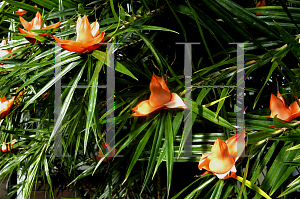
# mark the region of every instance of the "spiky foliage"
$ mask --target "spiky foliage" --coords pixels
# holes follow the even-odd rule
[[[15,101],[9,113],[1,122],[1,143],[17,139],[12,151],[0,155],[0,177],[9,176],[16,171],[26,179],[14,186],[10,195],[20,189],[26,198],[31,192],[40,189],[36,185],[38,181],[51,185],[47,193],[52,199],[54,189],[59,188],[63,191],[71,185],[80,197],[87,198],[90,192],[94,198],[251,198],[291,197],[299,187],[299,173],[293,172],[299,165],[299,148],[300,123],[295,120],[288,122],[276,118],[269,118],[270,112],[269,106],[271,93],[276,94],[278,89],[289,105],[300,96],[299,41],[299,2],[292,0],[267,1],[267,6],[255,7],[257,0],[237,1],[228,0],[174,1],[102,1],[39,0],[22,2],[8,0],[1,2],[0,10],[1,35],[8,40],[8,45],[1,46],[0,50],[14,48],[13,52],[1,57],[0,93],[9,100],[23,90],[23,95]],[[223,180],[209,174],[199,177],[203,172],[196,168],[202,154],[209,151],[217,138],[226,140],[236,132],[236,88],[196,88],[196,85],[237,85],[237,47],[230,42],[243,42],[245,47],[245,98],[246,156],[236,163],[238,178]],[[186,92],[184,70],[184,46],[178,42],[194,42],[202,44],[192,46],[192,110],[190,123],[184,129],[184,110],[161,109],[142,117],[133,117],[131,108],[150,96],[149,84],[153,73],[166,79],[171,93],[176,93],[184,99]],[[90,22],[98,20],[101,32],[105,32],[104,42],[115,43],[113,51],[109,51],[106,44],[91,53],[79,54],[61,49],[49,34],[64,40],[76,40],[76,18],[86,14]],[[46,29],[36,30],[35,38],[38,42],[30,43],[19,33],[17,27],[23,28],[17,15],[12,14],[20,8],[28,12],[22,17],[29,22],[39,10],[47,26],[62,21],[58,29]],[[115,71],[114,118],[106,120],[113,110],[107,109],[106,88],[99,85],[107,85],[107,54],[113,52],[115,57]],[[102,143],[106,141],[106,122],[115,121],[115,139],[119,157],[104,162],[105,157],[97,161],[98,149],[105,153]],[[55,86],[60,79],[63,85],[61,97],[55,94]],[[186,150],[190,144],[193,157],[185,157]],[[62,102],[61,114],[56,109],[60,97]],[[192,135],[192,143],[187,143],[190,131]],[[92,182],[90,189],[86,189],[86,182]],[[78,88],[88,84],[91,88]]]

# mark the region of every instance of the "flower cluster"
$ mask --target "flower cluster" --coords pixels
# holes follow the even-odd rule
[[[211,152],[209,153],[203,153],[201,159],[200,159],[198,167],[200,170],[205,169],[207,170],[204,174],[211,172],[215,175],[220,179],[235,178],[237,177],[236,172],[235,162],[236,162],[243,151],[244,147],[244,142],[241,143],[237,141],[239,140],[243,140],[245,136],[245,133],[240,133],[238,134],[233,136],[227,140],[225,142],[218,138],[212,147]]]
[[[76,27],[77,36],[76,41],[70,40],[65,40],[57,38],[53,36],[54,39],[60,44],[57,44],[63,48],[63,49],[74,52],[81,53],[87,53],[92,51],[100,47],[102,42],[104,38],[104,33],[103,31],[100,35],[99,33],[99,29],[100,27],[98,22],[93,22],[90,26],[90,22],[88,20],[87,16],[85,15],[82,19],[79,15],[77,22]]]
[[[60,27],[61,22],[47,26],[44,24],[42,28],[43,20],[39,12],[37,12],[35,18],[33,18],[31,22],[27,22],[23,17],[19,16],[21,23],[25,29],[18,28],[20,32],[29,42],[34,43],[39,43],[41,42],[36,40],[35,36],[41,36],[50,35],[57,41],[59,46],[66,50],[79,53],[87,53],[92,51],[100,47],[103,41],[105,33],[103,32],[99,33],[100,24],[96,21],[91,24],[90,23],[86,15],[82,19],[79,15],[76,26],[76,30],[77,36],[76,41],[70,40],[65,40],[57,38],[52,35],[54,33],[44,34],[38,34],[32,30],[45,29],[51,29]],[[27,12],[23,10],[18,10],[15,14],[22,15]]]
[[[163,108],[179,108],[183,109],[187,107],[185,105],[184,103],[180,97],[175,93],[170,93],[170,91],[163,78],[159,77],[154,74],[153,73],[152,79],[150,83],[150,90],[151,92],[149,100],[146,100],[139,103],[136,107],[131,110],[135,112],[132,116],[145,116],[156,110]]]
[[[44,36],[47,34],[39,34],[31,31],[33,30],[42,29],[40,28],[45,29],[57,28],[59,27],[61,22],[47,26],[44,24],[42,28],[43,20],[41,15],[38,10],[38,12],[36,14],[35,18],[32,19],[31,22],[27,22],[23,17],[19,16],[20,21],[23,26],[25,29],[25,30],[18,27],[18,28],[20,32],[29,42],[34,43],[36,42],[39,43],[41,42],[35,40],[37,39],[33,36]],[[48,34],[52,34],[54,33],[50,33]]]
[[[277,118],[287,121],[290,121],[300,116],[300,108],[298,105],[297,101],[295,101],[288,106],[285,101],[285,100],[278,91],[277,96],[276,96],[273,94],[271,94],[270,103],[270,107],[271,113],[270,117],[274,118],[273,117],[277,114]],[[300,104],[300,99],[299,102]]]

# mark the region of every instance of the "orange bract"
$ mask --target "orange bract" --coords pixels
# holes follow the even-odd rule
[[[43,22],[42,16],[40,15],[39,10],[36,14],[35,18],[32,19],[31,22],[27,22],[23,17],[19,16],[20,20],[21,23],[26,30],[22,29],[19,26],[18,28],[20,32],[29,42],[34,43],[36,42],[36,40],[32,35],[40,36],[44,36],[46,34],[39,34],[31,31],[31,30],[40,29]],[[42,28],[42,29],[53,28],[57,28],[59,27],[61,22],[58,22],[58,23],[47,26],[44,24]],[[50,35],[54,33],[49,33]],[[37,43],[40,43],[38,40]]]
[[[13,146],[17,140],[15,139],[12,140],[10,145],[8,144],[6,145],[4,141],[2,144],[2,148],[1,146],[2,152],[4,152],[4,153],[8,151],[13,150]]]
[[[244,148],[244,141],[240,143],[236,140],[242,141],[245,137],[245,133],[240,133],[238,134],[233,136],[226,141],[225,142],[218,138],[217,139],[213,146],[212,145],[211,153],[203,153],[201,159],[200,159],[198,167],[200,170],[205,169],[208,171],[204,174],[211,172],[219,178],[222,179],[226,179],[230,177],[235,178],[237,177],[236,172],[235,163],[241,154]]]
[[[15,10],[15,14],[18,15],[23,15],[27,13],[27,11],[20,8],[16,11]]]
[[[2,144],[1,150],[2,148],[2,152],[7,152],[7,147],[4,141]]]
[[[0,105],[0,119],[2,119],[7,115],[8,115],[9,112],[11,107],[13,104],[15,97],[11,98],[13,99],[7,100],[4,96],[1,100]],[[23,94],[23,91],[21,91],[17,97],[18,99],[19,97],[19,96]]]
[[[259,1],[256,5],[256,7],[266,6],[266,1],[264,0]],[[255,14],[258,15],[262,15],[260,14]]]
[[[102,42],[104,38],[104,33],[103,31],[100,35],[99,33],[99,29],[100,27],[98,22],[93,22],[90,26],[90,23],[86,15],[82,18],[79,15],[76,26],[76,30],[77,36],[76,41],[70,40],[64,40],[53,36],[53,38],[57,41],[59,46],[66,50],[79,53],[87,53],[97,49],[98,48],[103,44],[99,43]]]
[[[150,88],[151,94],[149,100],[146,100],[139,103],[136,107],[131,110],[135,112],[132,116],[145,116],[154,111],[161,108],[186,108],[184,103],[180,97],[175,93],[170,93],[170,92],[163,78],[159,77],[154,74],[153,73],[152,79],[150,84]]]
[[[106,153],[106,152],[111,150],[110,146],[104,142],[102,142],[102,147],[103,145],[104,150],[103,152]],[[103,154],[101,150],[100,148],[98,154],[96,157],[97,161],[100,161],[103,156]],[[103,161],[103,162],[107,162],[111,160],[113,157],[111,157],[107,156]],[[114,149],[114,154],[116,154],[118,150],[119,149]],[[111,151],[109,155],[113,154],[112,153]],[[94,159],[93,157],[92,159]]]
[[[4,96],[1,100],[0,105],[0,115],[1,113],[0,119],[2,119],[9,113],[10,109],[13,104],[13,102],[15,97],[11,98],[13,99],[7,100]]]
[[[266,1],[264,0],[259,1],[256,5],[256,7],[266,6]]]
[[[6,49],[4,50],[0,50],[0,57],[2,57],[12,52],[12,50],[10,49]],[[4,41],[3,39],[1,43],[0,46],[4,46],[7,45],[7,40],[4,39]],[[0,65],[2,65],[1,63]]]
[[[288,105],[286,104],[284,99],[278,91],[277,97],[273,94],[271,94],[270,103],[270,107],[271,113],[270,117],[275,117],[273,116],[277,115],[277,118],[287,121],[290,121],[300,116],[300,109],[296,100],[288,107]]]

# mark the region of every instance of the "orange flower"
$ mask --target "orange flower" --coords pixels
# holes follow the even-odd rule
[[[0,105],[0,119],[2,119],[7,115],[8,115],[9,112],[11,107],[13,104],[13,102],[15,97],[11,98],[13,99],[7,100],[4,96],[1,100]]]
[[[273,94],[271,94],[270,103],[270,107],[271,113],[270,117],[274,118],[273,117],[277,114],[277,118],[287,121],[290,121],[300,116],[300,109],[296,100],[288,107],[288,105],[286,104],[284,99],[278,91],[277,96],[277,97]],[[300,100],[299,101],[300,103]]]
[[[36,42],[36,39],[32,36],[31,35],[41,36],[45,36],[47,34],[40,34],[30,31],[32,30],[41,29],[41,26],[43,22],[42,16],[40,15],[39,10],[36,14],[36,17],[31,20],[31,22],[27,22],[23,17],[19,16],[20,20],[21,23],[26,30],[22,29],[19,26],[18,28],[20,32],[29,42],[34,43]],[[57,28],[59,27],[61,22],[58,22],[58,23],[47,26],[44,24],[42,28],[43,29]],[[37,41],[37,43],[40,43],[40,41]],[[54,33],[49,33],[50,35]]]
[[[7,100],[4,96],[1,100],[0,105],[0,119],[2,119],[7,115],[8,115],[9,112],[11,107],[13,104],[15,97],[11,98],[13,99]],[[21,91],[17,97],[18,99],[23,93],[23,91]]]
[[[263,0],[259,1],[256,5],[256,7],[266,6],[266,0]]]
[[[218,138],[212,147],[211,152],[207,153],[203,153],[201,158],[199,162],[198,168],[201,170],[203,168],[207,170],[204,174],[211,172],[215,175],[220,179],[235,178],[237,177],[236,172],[235,163],[238,159],[242,152],[244,148],[244,143],[237,143],[237,140],[239,140],[245,137],[245,133],[240,133],[236,135],[235,135],[230,138],[225,142]]]
[[[49,93],[50,92],[45,92],[47,93],[42,94],[42,98],[45,99],[48,97]]]
[[[103,142],[102,141],[102,145],[104,149],[104,153],[106,153],[106,149],[108,151],[112,150],[111,149],[107,143]],[[98,154],[96,157],[97,161],[101,161],[100,160],[103,156],[103,154],[100,148]],[[103,161],[103,162],[107,162],[111,160],[113,157],[106,157]],[[119,149],[114,149],[114,153],[116,154],[118,150]],[[93,156],[92,159],[94,159]],[[110,153],[111,155],[111,152]]]
[[[136,107],[131,110],[135,112],[132,116],[145,116],[154,111],[158,109],[165,108],[180,108],[185,109],[186,107],[184,103],[180,97],[175,93],[170,93],[170,92],[163,78],[157,76],[153,73],[152,79],[150,83],[150,88],[151,94],[149,100],[146,100],[139,103]]]
[[[20,8],[16,11],[15,10],[15,14],[18,15],[23,15],[27,13],[27,11]]]
[[[2,152],[7,152],[7,147],[4,141],[1,148],[2,150]]]
[[[15,144],[16,140],[17,139],[13,139],[10,146],[9,145],[9,144],[6,145],[4,141],[1,148],[2,149],[2,153],[3,151],[4,153],[8,151],[6,150],[11,151],[9,150],[13,149],[13,145]]]
[[[56,44],[58,45],[64,49],[72,52],[83,53],[87,53],[97,49],[98,48],[103,44],[99,43],[102,42],[104,37],[104,32],[100,33],[99,35],[99,30],[100,26],[98,22],[93,22],[90,26],[90,23],[86,15],[82,18],[79,15],[76,26],[76,30],[77,36],[76,41],[70,40],[64,40],[53,36],[53,38],[60,44]]]
[[[256,7],[266,6],[266,1],[264,0],[259,1],[256,5]],[[261,14],[257,14],[256,12],[257,17],[258,15],[262,15]]]
[[[4,50],[0,50],[0,57],[2,57],[12,52],[12,50],[10,49],[6,49]],[[7,40],[4,39],[4,41],[3,39],[1,43],[0,46],[4,46],[7,45]],[[0,65],[2,65],[1,63]]]

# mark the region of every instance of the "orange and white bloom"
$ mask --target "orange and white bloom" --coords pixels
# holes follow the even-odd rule
[[[5,143],[6,142],[3,142],[1,148],[2,152],[5,152],[3,153],[7,152],[7,147]]]
[[[154,111],[163,108],[180,108],[185,109],[186,107],[184,103],[180,97],[175,93],[171,93],[164,80],[162,77],[159,77],[154,74],[153,73],[152,79],[150,83],[150,88],[151,94],[149,100],[146,100],[139,103],[136,107],[131,110],[135,112],[132,116],[145,116]]]
[[[9,112],[12,105],[13,105],[13,102],[15,98],[14,96],[12,99],[8,100],[4,97],[1,99],[0,106],[0,119],[2,119],[7,115],[8,115]]]
[[[1,147],[2,151],[3,153],[4,151],[4,153],[13,149],[13,145],[15,144],[17,140],[15,139],[13,139],[9,147],[9,144],[6,145],[5,142],[3,142]]]
[[[12,106],[15,98],[15,95],[12,99],[8,100],[4,97],[1,99],[0,104],[0,119],[2,119],[7,115],[9,114],[11,106]],[[23,91],[21,91],[17,97],[18,99],[23,93]]]
[[[47,34],[40,34],[30,31],[32,30],[41,29],[41,24],[42,26],[43,20],[41,14],[40,15],[39,10],[36,14],[35,18],[32,19],[31,22],[27,22],[23,17],[19,16],[20,21],[23,26],[25,29],[25,30],[18,27],[18,28],[20,32],[29,42],[34,43],[36,42],[36,40],[33,35],[40,36],[44,36]],[[61,22],[58,22],[58,23],[47,26],[44,24],[42,28],[43,29],[59,28]],[[54,33],[49,33],[50,35]],[[40,43],[38,40],[37,43]]]
[[[86,15],[82,18],[79,15],[76,25],[76,30],[77,36],[76,41],[70,40],[64,40],[53,36],[53,38],[57,41],[59,46],[64,49],[72,52],[83,53],[87,53],[97,49],[98,48],[103,44],[99,43],[102,42],[104,38],[105,33],[103,32],[102,31],[100,35],[99,32],[100,25],[97,21],[90,24],[90,23]]]
[[[15,14],[18,15],[23,15],[27,13],[27,11],[20,8],[16,11],[15,10]]]
[[[203,153],[201,159],[200,159],[198,167],[200,170],[205,169],[207,170],[204,174],[211,172],[215,175],[220,179],[235,178],[237,177],[236,173],[237,171],[235,166],[235,162],[236,162],[243,151],[245,146],[244,141],[245,133],[240,133],[238,134],[233,136],[226,141],[225,142],[218,138],[212,147],[211,152],[207,153]],[[239,141],[243,140],[243,142],[238,142],[239,139]]]
[[[12,50],[10,49],[6,49],[4,50],[0,50],[0,57],[2,57],[12,52]],[[4,46],[7,45],[7,40],[3,39],[0,45],[0,46]]]
[[[103,152],[106,153],[106,152],[111,150],[110,146],[106,143],[104,142],[102,142],[102,147],[103,145],[104,150]],[[98,154],[96,157],[97,161],[101,161],[99,160],[104,156],[101,150],[100,148]],[[110,153],[103,161],[103,162],[107,162],[111,160],[113,157],[108,157],[111,156],[112,152],[110,152]],[[119,150],[115,148],[114,150],[114,154],[116,154],[118,151]],[[94,159],[93,157],[92,159]]]
[[[284,99],[278,91],[277,96],[277,97],[273,94],[271,94],[270,103],[270,107],[271,113],[270,117],[272,117],[273,118],[276,114],[278,118],[286,121],[290,121],[300,116],[300,108],[298,105],[297,101],[295,101],[288,107]],[[299,101],[300,103],[300,100]]]

